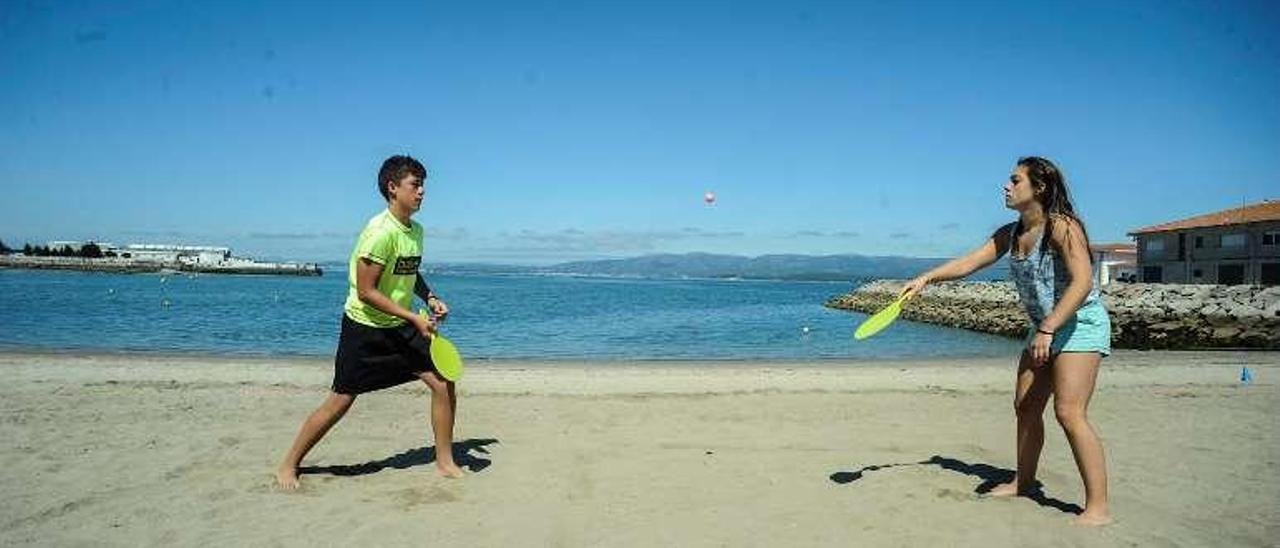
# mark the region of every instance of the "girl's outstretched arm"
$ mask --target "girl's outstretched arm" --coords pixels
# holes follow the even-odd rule
[[[976,271],[993,263],[1009,251],[1012,240],[1013,222],[996,230],[981,246],[967,254],[947,262],[917,277],[906,284],[903,289],[901,294],[906,295],[908,299],[912,298],[927,285],[934,282],[952,280],[965,277]]]

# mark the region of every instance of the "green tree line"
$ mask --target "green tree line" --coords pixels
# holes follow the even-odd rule
[[[101,258],[105,256],[114,256],[114,253],[104,253],[100,246],[92,242],[86,243],[77,250],[70,246],[54,247],[25,244],[21,250],[15,249],[10,247],[0,240],[0,254],[9,255],[19,251],[26,256],[59,257]]]

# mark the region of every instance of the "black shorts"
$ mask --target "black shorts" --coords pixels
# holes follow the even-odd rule
[[[343,314],[340,337],[336,355],[332,391],[341,394],[360,394],[394,386],[418,379],[421,372],[434,371],[429,352],[429,342],[410,324],[394,328],[375,328],[355,322]]]

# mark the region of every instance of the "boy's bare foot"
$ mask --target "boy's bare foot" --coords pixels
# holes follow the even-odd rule
[[[277,487],[283,490],[290,491],[297,490],[300,486],[300,482],[298,478],[297,469],[291,467],[289,468],[281,468],[277,470],[275,478],[275,483]]]
[[[1073,525],[1087,527],[1098,527],[1107,525],[1112,523],[1112,519],[1107,512],[1091,512],[1087,510],[1075,518],[1071,522]]]
[[[436,473],[441,476],[446,478],[455,479],[463,478],[465,475],[463,471],[455,464],[437,464],[437,468]]]
[[[986,496],[991,497],[1008,497],[1017,496],[1025,493],[1025,489],[1020,494],[1017,483],[1016,481],[999,484],[986,493]]]

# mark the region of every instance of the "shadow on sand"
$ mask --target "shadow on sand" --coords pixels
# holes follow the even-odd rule
[[[855,471],[844,471],[833,473],[829,477],[832,482],[840,484],[848,484],[860,480],[865,473],[898,467],[917,466],[933,466],[967,475],[982,480],[973,492],[984,495],[996,486],[1013,480],[1015,471],[981,463],[967,463],[958,459],[935,455],[927,460],[918,462],[892,463],[867,466]],[[1053,508],[1068,514],[1080,514],[1083,510],[1080,506],[1047,496],[1044,492],[1042,484],[1038,484],[1025,497],[1044,507]]]
[[[432,446],[408,450],[380,460],[351,465],[305,466],[298,469],[301,474],[327,474],[337,476],[358,476],[376,473],[388,468],[397,469],[406,469],[436,462],[436,448]],[[473,473],[481,471],[490,466],[492,461],[484,457],[472,455],[472,452],[488,455],[487,445],[499,443],[497,439],[488,438],[484,439],[470,439],[454,442],[452,449],[454,459],[459,467],[468,469]]]

